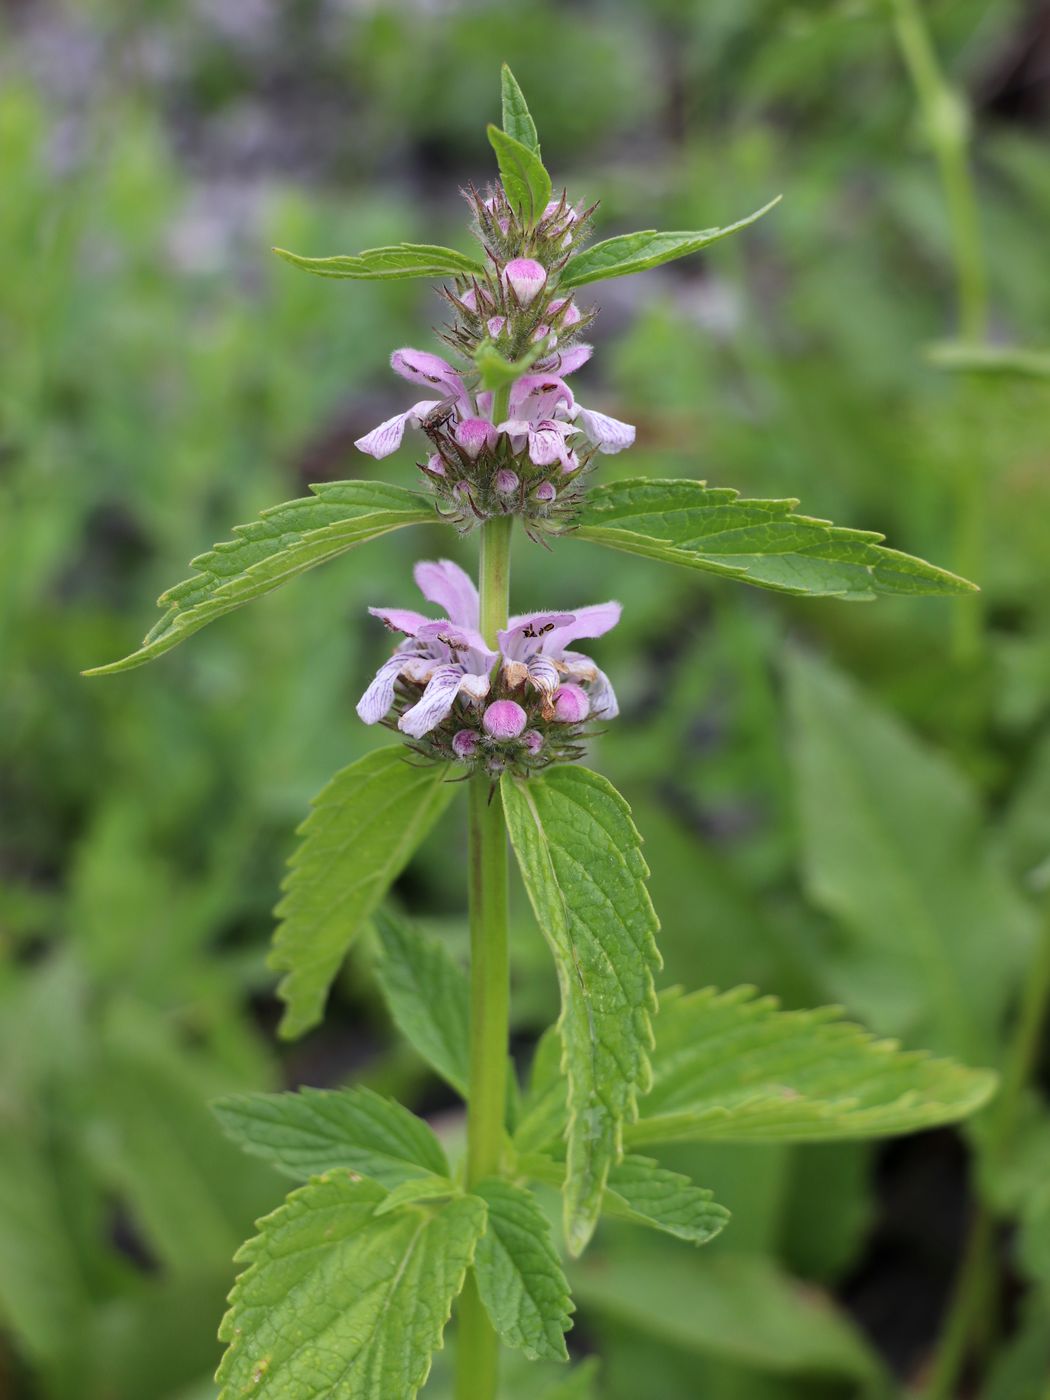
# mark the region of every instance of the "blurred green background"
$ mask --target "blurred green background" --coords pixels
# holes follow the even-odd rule
[[[438,530],[397,533],[224,620],[157,664],[118,679],[82,681],[80,669],[125,654],[153,622],[153,598],[232,525],[316,482],[371,473],[352,440],[409,401],[385,362],[399,344],[431,348],[441,308],[426,283],[364,285],[313,280],[271,257],[272,243],[317,256],[409,238],[466,246],[460,185],[494,176],[483,125],[497,115],[499,61],[511,62],[539,124],[547,165],[575,199],[601,199],[600,230],[724,225],[783,191],[774,214],[699,258],[595,289],[597,356],[578,378],[588,400],[638,425],[638,446],[602,472],[694,476],[756,495],[798,496],[808,513],[887,533],[890,544],[975,574],[983,589],[979,636],[960,652],[951,601],[794,602],[580,546],[516,547],[514,601],[518,609],[622,599],[624,624],[594,647],[625,711],[592,760],[626,792],[647,841],[669,985],[750,982],[796,1006],[838,999],[877,1030],[964,1055],[936,1023],[935,970],[909,962],[909,928],[879,943],[835,906],[807,835],[805,743],[827,718],[784,695],[785,658],[821,654],[863,689],[815,671],[849,743],[888,723],[887,828],[932,763],[961,827],[952,852],[959,869],[989,859],[1018,880],[972,937],[996,969],[1000,920],[1031,918],[1020,878],[1050,852],[1050,388],[1045,381],[952,377],[927,365],[922,347],[955,332],[950,233],[937,176],[885,5],[876,0],[686,0],[384,4],[350,0],[10,1],[0,9],[0,623],[0,1394],[49,1400],[207,1400],[233,1250],[286,1188],[223,1140],[206,1106],[222,1090],[360,1081],[400,1095],[454,1135],[457,1107],[391,1034],[361,946],[343,973],[322,1030],[282,1046],[266,952],[282,866],[309,800],[331,774],[377,741],[352,708],[388,645],[367,604],[414,605],[410,561],[443,552],[471,567],[477,547]],[[681,1160],[735,1212],[730,1230],[703,1254],[606,1229],[578,1274],[577,1353],[602,1356],[598,1395],[747,1400],[879,1394],[887,1373],[914,1383],[927,1363],[957,1258],[971,1194],[964,1138],[946,1130],[889,1146],[680,1152]],[[972,102],[980,215],[996,340],[1044,347],[1050,339],[1050,5],[940,0],[926,7],[943,66]],[[1041,1254],[1002,1242],[1003,1297],[989,1335],[988,1400],[1042,1396],[1050,1231]],[[404,903],[462,947],[464,839],[455,823],[430,841],[399,890]],[[516,935],[515,1020],[523,1052],[557,1011],[553,972],[522,908]],[[1012,964],[973,1062],[997,1059],[996,1033],[1023,970]],[[964,901],[938,925],[940,965],[952,966]],[[507,1395],[541,1394],[551,1375],[510,1373]],[[414,485],[409,450],[377,470]]]

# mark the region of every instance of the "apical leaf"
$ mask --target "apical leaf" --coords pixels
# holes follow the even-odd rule
[[[606,1195],[606,1209],[609,1214],[650,1226],[675,1237],[698,1245],[706,1243],[721,1231],[729,1221],[729,1212],[715,1201],[710,1190],[696,1187],[686,1176],[664,1168],[655,1160],[642,1156],[628,1155],[610,1170]]]
[[[709,988],[686,996],[665,996],[657,1023],[657,1046],[652,1058],[653,1086],[642,1105],[643,1116],[624,1131],[629,1145],[676,1141],[767,1141],[816,1142],[907,1133],[963,1118],[984,1104],[995,1086],[995,1075],[916,1052],[905,1052],[843,1020],[838,1008],[780,1011],[774,998],[756,998],[749,987],[721,993]]]
[[[545,338],[533,346],[516,360],[508,361],[496,348],[492,341],[487,338],[480,343],[474,355],[474,362],[480,374],[479,387],[485,390],[494,390],[512,382],[525,373],[548,350],[548,342]]]
[[[479,1294],[495,1328],[505,1345],[522,1349],[530,1359],[568,1360],[564,1334],[571,1326],[572,1305],[568,1286],[554,1247],[546,1218],[530,1191],[507,1180],[491,1178],[473,1188],[488,1207],[486,1231],[476,1247],[475,1274]]]
[[[454,1183],[447,1177],[432,1176],[416,1178],[404,1181],[398,1186],[391,1188],[385,1200],[376,1207],[375,1215],[378,1217],[411,1205],[425,1204],[449,1199],[459,1193]]]
[[[537,156],[541,156],[537,130],[528,108],[524,95],[509,66],[504,62],[501,67],[502,123],[505,133],[533,152]]]
[[[469,1074],[469,985],[466,975],[436,938],[427,937],[405,920],[382,909],[374,920],[383,952],[375,971],[396,1024],[417,1051],[465,1099]]]
[[[490,123],[487,129],[489,140],[496,154],[503,186],[511,205],[519,216],[530,225],[539,221],[551,197],[552,189],[551,179],[536,151]]]
[[[449,1168],[443,1149],[427,1124],[400,1104],[363,1087],[326,1090],[305,1087],[296,1092],[239,1094],[221,1098],[211,1106],[228,1136],[249,1153],[265,1159],[282,1172],[301,1181],[336,1168],[345,1168],[389,1188],[432,1175],[446,1177]]]
[[[571,288],[600,280],[628,275],[646,270],[699,251],[711,244],[753,224],[780,202],[780,195],[746,218],[725,227],[691,232],[662,232],[646,230],[614,237],[591,246],[570,259],[559,279],[559,287]]]
[[[302,842],[290,860],[282,898],[275,912],[280,922],[275,934],[269,965],[286,974],[277,988],[287,1007],[279,1032],[288,1037],[299,1035],[320,1020],[328,988],[348,948],[454,795],[455,787],[444,782],[445,766],[410,764],[399,746],[372,752],[339,772],[314,800],[311,813],[299,829]]]
[[[315,258],[304,257],[280,248],[272,249],[278,256],[295,266],[317,275],[331,278],[361,280],[394,280],[425,277],[471,276],[482,273],[484,269],[478,260],[448,248],[425,244],[403,243],[365,250],[358,254]]]
[[[255,522],[234,528],[235,539],[220,543],[191,562],[196,574],[162,594],[157,605],[166,611],[138,649],[123,660],[88,670],[86,675],[107,675],[131,669],[167,652],[208,623],[359,544],[411,524],[432,522],[439,518],[423,496],[400,487],[376,483],[346,481],[314,486],[314,496],[281,504],[264,511]]]
[[[922,560],[883,546],[881,534],[835,526],[827,522],[794,514],[795,500],[743,500],[732,488],[710,488],[700,481],[636,479],[602,485],[589,492],[576,537],[656,560],[714,573],[782,593],[866,600],[878,594],[955,594],[973,592],[973,584]]]
[[[219,1336],[229,1344],[218,1373],[222,1400],[238,1400],[251,1392],[286,1397],[323,1396],[330,1400],[411,1400],[423,1385],[484,1225],[485,1205],[475,1197],[458,1197],[441,1206],[410,1207],[377,1217],[375,1211],[387,1196],[382,1187],[340,1171],[327,1174],[293,1193],[279,1209],[260,1222],[260,1234],[244,1246],[236,1258],[249,1266],[235,1284]]]
[[[839,921],[846,945],[829,963],[834,992],[876,1028],[978,1063],[994,1063],[1002,1014],[1023,967],[1034,932],[1034,916],[1010,883],[998,852],[985,837],[978,801],[968,782],[946,760],[906,731],[897,719],[831,667],[811,656],[793,655],[787,669],[805,876],[813,900]]]
[[[504,776],[502,790],[510,836],[536,918],[554,954],[562,994],[561,1028],[569,1107],[567,1171],[564,1199],[566,1236],[570,1252],[579,1255],[593,1233],[609,1168],[620,1154],[624,1120],[634,1116],[637,1097],[649,1084],[650,1016],[656,1007],[652,976],[659,963],[654,937],[658,924],[645,885],[647,869],[626,802],[604,778],[580,767],[555,767],[526,783]]]

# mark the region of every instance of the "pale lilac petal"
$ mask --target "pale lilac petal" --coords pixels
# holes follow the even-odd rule
[[[614,454],[632,445],[635,440],[636,428],[627,423],[596,411],[587,409],[580,405],[578,409],[577,420],[589,440],[597,445],[603,453]]]
[[[526,437],[532,425],[529,419],[508,419],[497,425],[497,432],[504,433],[517,437]]]
[[[441,389],[446,395],[450,395],[465,403],[465,390],[459,373],[442,358],[429,352],[421,351],[406,347],[395,351],[391,357],[391,367],[400,375],[411,382]]]
[[[538,422],[529,432],[529,457],[536,466],[549,466],[556,462],[560,463],[565,471],[572,470],[564,438],[575,431],[574,425],[547,419]]]
[[[415,564],[414,581],[426,600],[440,607],[451,621],[459,626],[477,630],[479,623],[479,598],[477,589],[473,581],[463,569],[452,561],[442,560],[435,562],[425,561]]]
[[[483,416],[491,417],[493,396],[492,391],[485,390],[477,393],[475,397],[479,414]]]
[[[355,445],[359,450],[378,459],[385,458],[395,452],[401,445],[406,426],[418,427],[422,419],[441,404],[441,400],[426,400],[417,402],[408,410],[385,421],[366,435],[356,440]]]
[[[488,673],[497,659],[497,654],[488,648],[479,632],[474,629],[457,626],[446,620],[429,621],[419,629],[418,637],[427,647],[432,656],[443,663],[456,663],[469,672],[476,674]]]
[[[521,305],[527,306],[535,299],[546,283],[547,273],[543,266],[534,259],[518,258],[508,262],[503,272],[503,281],[512,291]]]
[[[510,412],[513,417],[535,419],[552,417],[562,405],[571,413],[576,404],[571,389],[556,375],[548,374],[523,375],[512,387],[510,397]]]
[[[497,642],[504,657],[511,660],[525,661],[539,650],[550,634],[569,625],[574,619],[574,613],[533,613],[510,618],[507,629],[497,632]]]
[[[592,715],[607,721],[618,716],[619,708],[615,693],[607,675],[588,657],[580,653],[566,652],[563,658],[563,667],[566,679],[584,684],[590,700]]]
[[[540,367],[543,371],[563,376],[574,372],[591,359],[593,352],[593,347],[583,343],[579,343],[542,361]]]
[[[432,622],[431,618],[413,610],[392,608],[370,607],[369,613],[383,621],[389,630],[403,633],[410,637],[416,637],[422,627]]]
[[[560,683],[560,675],[554,663],[547,655],[538,654],[530,657],[527,663],[529,679],[536,688],[548,695],[552,694]]]
[[[611,630],[620,620],[622,608],[619,602],[611,602],[583,607],[575,610],[570,620],[546,637],[543,649],[546,654],[557,657],[563,654],[566,647],[576,640],[582,638],[596,638]]]
[[[454,438],[463,451],[472,461],[477,459],[481,453],[494,447],[496,440],[496,430],[488,420],[474,417],[464,417],[454,427]]]
[[[357,713],[365,724],[372,725],[383,719],[390,709],[393,702],[395,683],[402,671],[406,658],[396,654],[382,665],[356,706]]]
[[[438,726],[451,710],[460,687],[463,671],[460,665],[445,665],[435,670],[419,701],[401,716],[398,723],[399,729],[412,737],[420,738]]]

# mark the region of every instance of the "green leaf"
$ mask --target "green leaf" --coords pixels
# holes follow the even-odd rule
[[[494,390],[511,383],[526,372],[549,348],[547,339],[540,341],[515,361],[509,361],[502,356],[491,340],[486,338],[479,345],[474,355],[474,363],[480,374],[479,387],[484,390]]]
[[[465,1099],[469,1074],[469,984],[465,974],[437,939],[425,936],[405,920],[382,909],[374,920],[383,952],[375,971],[396,1025],[425,1060]]]
[[[591,1356],[574,1368],[568,1377],[543,1392],[539,1400],[594,1400],[594,1389],[600,1364],[597,1357]]]
[[[237,1400],[254,1393],[286,1397],[324,1396],[331,1400],[411,1400],[428,1377],[432,1353],[441,1347],[443,1332],[485,1222],[485,1205],[475,1197],[460,1197],[440,1207],[409,1208],[377,1217],[375,1211],[387,1195],[381,1186],[334,1171],[293,1192],[283,1206],[260,1222],[261,1231],[236,1257],[249,1266],[235,1284],[219,1338],[229,1344],[217,1375],[221,1400]]]
[[[475,1277],[480,1297],[504,1345],[522,1349],[529,1360],[569,1360],[563,1334],[571,1327],[572,1304],[567,1283],[552,1242],[546,1217],[530,1191],[507,1180],[487,1179],[472,1190],[487,1203],[487,1226],[476,1250]]]
[[[569,1106],[567,1172],[564,1194],[566,1239],[571,1253],[580,1254],[594,1230],[609,1169],[620,1154],[624,1120],[634,1116],[637,1098],[649,1085],[650,1014],[656,1007],[652,976],[659,963],[654,937],[658,924],[644,883],[648,872],[627,803],[605,779],[580,767],[557,767],[526,783],[504,776],[502,790],[510,836],[536,918],[554,954],[562,996],[561,1027]]]
[[[425,1204],[448,1199],[460,1193],[452,1181],[447,1177],[434,1176],[410,1179],[391,1189],[387,1197],[376,1209],[375,1213],[378,1217],[411,1205]]]
[[[141,647],[123,660],[86,671],[85,675],[108,675],[131,669],[165,653],[215,619],[268,592],[304,572],[361,544],[407,525],[432,522],[438,518],[427,500],[417,493],[393,485],[348,481],[313,486],[315,495],[269,508],[252,524],[234,527],[235,539],[220,543],[191,562],[196,574],[162,594],[157,604],[166,612],[147,635]]]
[[[927,347],[926,354],[928,361],[939,368],[957,372],[976,373],[1005,377],[1031,378],[1043,380],[1050,379],[1050,351],[1026,349],[1021,347],[975,344],[960,342],[940,342]]]
[[[679,1141],[756,1141],[817,1142],[908,1133],[961,1119],[985,1104],[995,1086],[995,1075],[916,1052],[903,1052],[891,1041],[877,1039],[857,1026],[841,1020],[839,1008],[780,1011],[774,998],[756,998],[751,987],[720,993],[713,989],[665,997],[657,1024],[659,1033],[652,1061],[653,1085],[643,1104],[643,1117],[624,1131],[629,1145]]]
[[[522,220],[533,226],[539,221],[551,197],[552,189],[551,179],[536,151],[490,123],[487,129],[488,137],[497,157],[502,184],[512,207]]]
[[[651,1227],[685,1241],[700,1245],[713,1239],[729,1221],[729,1212],[713,1200],[713,1192],[694,1186],[688,1177],[661,1167],[655,1160],[643,1156],[629,1155],[610,1169],[605,1208],[608,1214]]]
[[[1014,889],[997,850],[986,838],[980,804],[971,786],[951,764],[904,729],[897,719],[826,663],[798,654],[789,657],[787,679],[805,878],[812,900],[839,922],[843,936],[827,967],[836,994],[878,1029],[978,1063],[995,1062],[1003,1014],[1024,967],[1035,932],[1035,915]]]
[[[320,1020],[329,986],[349,947],[454,795],[454,786],[444,782],[446,766],[409,764],[400,746],[372,752],[338,773],[314,800],[311,813],[298,831],[303,840],[291,860],[276,914],[280,922],[275,934],[269,965],[286,974],[277,989],[287,1006],[279,1032],[286,1037],[298,1036]]]
[[[633,274],[694,253],[719,240],[752,225],[780,202],[780,195],[746,218],[726,227],[690,232],[662,232],[646,230],[614,237],[596,244],[572,257],[559,278],[559,287],[570,288],[601,280]]]
[[[537,130],[528,108],[524,95],[509,66],[503,62],[501,69],[502,119],[504,132],[539,157],[540,149]]]
[[[364,1087],[324,1090],[305,1087],[296,1092],[239,1094],[221,1098],[211,1106],[226,1134],[247,1152],[263,1158],[285,1174],[301,1181],[335,1168],[345,1168],[389,1188],[432,1175],[445,1177],[450,1169],[442,1147],[427,1124],[403,1106]]]
[[[957,594],[972,592],[975,586],[951,573],[882,545],[880,534],[834,526],[827,522],[793,514],[797,500],[743,500],[732,488],[709,488],[703,482],[636,479],[599,486],[589,493],[576,536],[623,551],[732,578],[781,593],[867,600],[878,594]]]
[[[304,257],[280,248],[272,249],[277,255],[294,266],[323,277],[358,280],[394,280],[425,277],[471,276],[480,274],[485,270],[478,260],[451,249],[429,244],[402,243],[366,250],[356,255],[341,255],[317,258]]]

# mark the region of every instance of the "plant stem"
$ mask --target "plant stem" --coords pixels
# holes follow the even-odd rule
[[[466,1174],[467,1188],[500,1170],[505,1118],[509,1024],[508,891],[508,846],[500,792],[479,772],[469,783],[469,848],[471,971],[471,1012]],[[499,1340],[490,1323],[470,1273],[458,1307],[456,1400],[495,1400],[498,1384]],[[490,647],[495,645],[497,630],[507,626],[512,516],[487,520],[481,531],[480,578],[480,629]],[[501,406],[494,402],[494,417]]]

